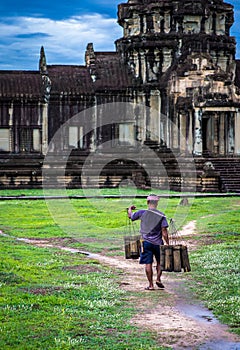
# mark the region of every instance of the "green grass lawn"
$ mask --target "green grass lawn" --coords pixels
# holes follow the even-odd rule
[[[126,345],[130,349],[142,348],[149,349],[156,349],[156,343],[153,336],[139,332],[136,328],[130,325],[129,320],[136,311],[133,307],[126,302],[127,296],[125,292],[119,289],[117,273],[112,271],[81,255],[72,255],[62,252],[36,248],[18,243],[10,239],[5,239],[0,242],[0,254],[1,258],[0,269],[0,349],[76,349],[126,349]]]
[[[119,289],[119,271],[107,269],[95,261],[84,256],[51,249],[33,247],[10,238],[0,237],[0,349],[27,349],[43,349],[160,349],[153,334],[142,334],[130,324],[130,319],[138,310],[134,303],[129,302],[141,296],[125,292]],[[187,284],[200,299],[207,301],[207,305],[221,321],[228,324],[234,332],[240,334],[239,313],[240,298],[239,294],[239,278],[240,196],[226,198],[205,198],[189,199],[189,206],[179,206],[179,199],[161,199],[159,207],[163,209],[168,218],[174,218],[178,226],[195,219],[197,224],[197,234],[193,239],[198,248],[190,252],[192,271],[187,276]],[[123,255],[123,236],[129,233],[130,228],[126,216],[126,207],[133,203],[139,208],[145,207],[145,199],[122,199],[82,199],[41,201],[16,200],[0,201],[0,229],[11,236],[47,239],[66,238],[67,245],[91,252],[100,252],[111,255]],[[1,191],[0,195],[10,195],[18,193],[13,191]],[[42,194],[38,191],[24,191],[24,195]],[[138,226],[134,225],[134,230],[138,230]]]

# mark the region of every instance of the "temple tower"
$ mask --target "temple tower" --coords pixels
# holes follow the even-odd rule
[[[123,37],[116,41],[117,49],[126,62],[131,66],[135,74],[143,83],[150,82],[159,82],[163,74],[167,72],[175,64],[185,59],[189,54],[198,53],[204,53],[211,56],[212,65],[218,66],[224,71],[228,70],[235,56],[235,39],[229,36],[230,28],[233,22],[233,6],[225,3],[221,0],[180,0],[176,1],[168,0],[130,0],[126,3],[120,4],[118,8],[118,22],[123,28]]]
[[[147,105],[160,111],[157,129],[153,133],[159,133],[159,141],[173,148],[179,149],[183,152],[192,153],[197,156],[201,156],[205,153],[227,155],[232,153],[240,154],[240,149],[235,136],[239,118],[237,109],[231,107],[233,102],[238,106],[240,101],[234,84],[235,72],[235,57],[236,45],[235,38],[230,36],[230,29],[233,23],[233,6],[220,0],[130,0],[126,3],[120,4],[118,8],[118,22],[123,28],[123,37],[116,41],[117,50],[123,60],[131,69],[136,79],[147,96]],[[174,129],[173,124],[179,128],[179,135]],[[152,131],[151,122],[155,116],[151,116],[149,126]],[[161,118],[161,114],[166,116],[165,123]],[[152,124],[157,125],[156,119]]]

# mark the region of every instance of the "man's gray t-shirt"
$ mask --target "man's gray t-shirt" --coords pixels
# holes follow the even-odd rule
[[[162,237],[162,228],[166,228],[168,227],[168,223],[166,218],[164,214],[156,209],[146,210],[143,209],[136,212],[131,215],[131,220],[134,221],[139,219],[141,220],[140,231],[141,234],[143,239],[153,244],[159,245],[163,244]]]

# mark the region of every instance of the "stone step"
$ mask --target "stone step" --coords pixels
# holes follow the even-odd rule
[[[240,158],[233,158],[235,159],[229,158],[222,159],[218,158],[220,159],[213,159],[211,160],[213,164],[215,169],[220,172],[220,177],[223,191],[234,192],[239,192],[240,190]]]

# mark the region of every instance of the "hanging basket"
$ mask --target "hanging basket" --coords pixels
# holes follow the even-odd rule
[[[125,259],[137,259],[140,257],[141,245],[141,235],[137,233],[134,223],[127,217],[127,228],[128,232],[125,233],[128,235],[124,236]]]
[[[129,235],[131,236],[125,236],[124,238],[125,254],[125,258],[128,259],[138,259],[140,256],[141,243],[140,242],[141,236],[139,235],[134,235],[136,236]]]
[[[178,231],[176,228],[174,221],[170,218],[169,233],[169,237],[170,245],[164,245],[160,246],[160,265],[162,271],[175,272],[190,272],[191,270],[189,259],[187,246],[183,244],[180,244],[180,236]]]
[[[164,245],[160,246],[160,266],[162,271],[175,272],[190,272],[191,270],[188,254],[187,246],[183,245]]]

